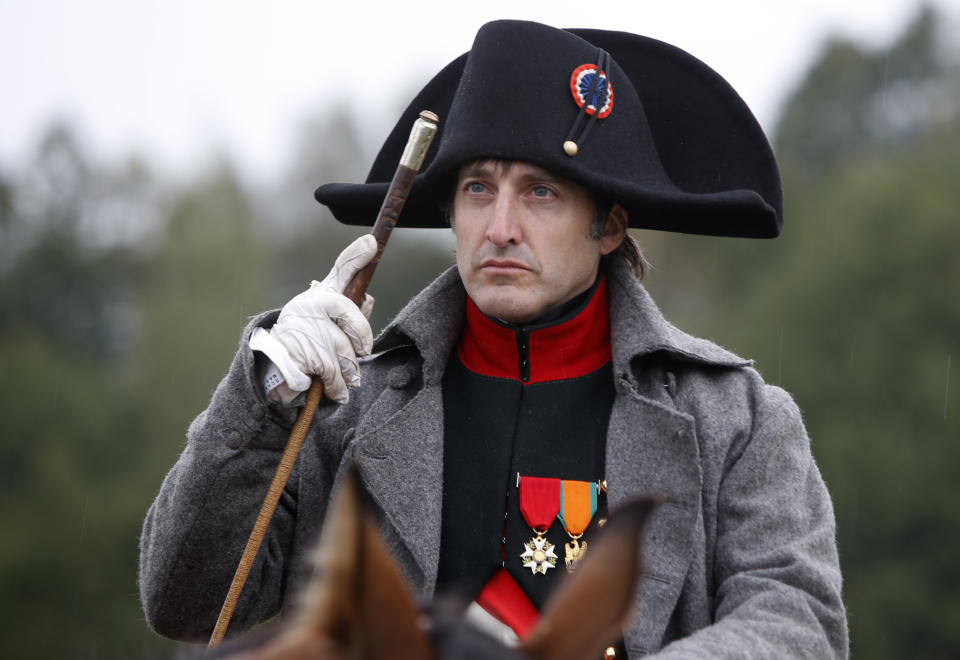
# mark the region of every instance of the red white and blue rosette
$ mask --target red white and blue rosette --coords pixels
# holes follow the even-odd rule
[[[606,118],[612,111],[615,94],[604,70],[599,70],[600,79],[589,99],[587,98],[595,83],[598,73],[596,64],[582,64],[573,71],[570,81],[570,89],[576,104],[582,109],[586,103],[585,113],[593,117],[595,112],[598,119]]]

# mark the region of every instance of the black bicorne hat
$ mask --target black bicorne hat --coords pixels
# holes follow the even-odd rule
[[[588,29],[561,30],[530,21],[489,22],[479,30],[471,50],[443,68],[411,102],[381,149],[364,184],[327,183],[316,190],[316,199],[330,208],[337,219],[347,224],[372,225],[383,200],[413,123],[421,110],[431,110],[440,116],[440,128],[397,224],[406,227],[446,227],[443,207],[452,197],[455,177],[462,163],[488,157],[530,162],[582,184],[596,194],[621,204],[628,211],[630,227],[709,235],[764,238],[776,237],[782,228],[782,194],[777,164],[765,135],[745,103],[722,77],[696,58],[669,44],[629,33]]]

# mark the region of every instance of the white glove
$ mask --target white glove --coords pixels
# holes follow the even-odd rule
[[[368,319],[373,307],[373,297],[367,294],[360,310],[342,293],[356,272],[368,264],[377,253],[377,241],[371,234],[355,239],[338,257],[331,271],[322,282],[312,281],[309,289],[293,298],[282,308],[277,322],[269,332],[270,337],[264,337],[265,332],[256,333],[251,337],[250,346],[265,353],[277,366],[291,391],[300,392],[309,388],[311,375],[318,375],[323,382],[326,396],[340,404],[348,401],[347,386],[357,386],[360,382],[357,356],[368,355],[372,349],[373,335]]]

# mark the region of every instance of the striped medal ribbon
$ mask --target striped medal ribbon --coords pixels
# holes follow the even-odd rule
[[[572,573],[578,562],[585,556],[587,549],[587,542],[580,539],[592,520],[597,508],[597,483],[562,479],[561,486],[560,505],[558,517],[565,530],[572,540],[564,545],[565,553],[565,564],[568,571]]]

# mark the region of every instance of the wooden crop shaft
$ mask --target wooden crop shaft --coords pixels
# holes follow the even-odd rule
[[[323,384],[320,378],[314,377],[307,392],[306,399],[290,435],[243,552],[208,645],[211,649],[223,640],[243,588],[300,450],[324,392]],[[378,250],[372,261],[353,276],[343,293],[359,307],[362,305],[369,284],[391,233],[396,224],[427,150],[437,130],[437,115],[425,110],[416,121],[401,159],[371,232],[377,240]]]
[[[378,250],[376,255],[367,266],[357,272],[348,284],[343,293],[359,307],[362,305],[366,292],[384,250],[387,241],[396,223],[417,172],[417,171],[400,164],[397,169],[376,221],[371,231],[378,244]]]

